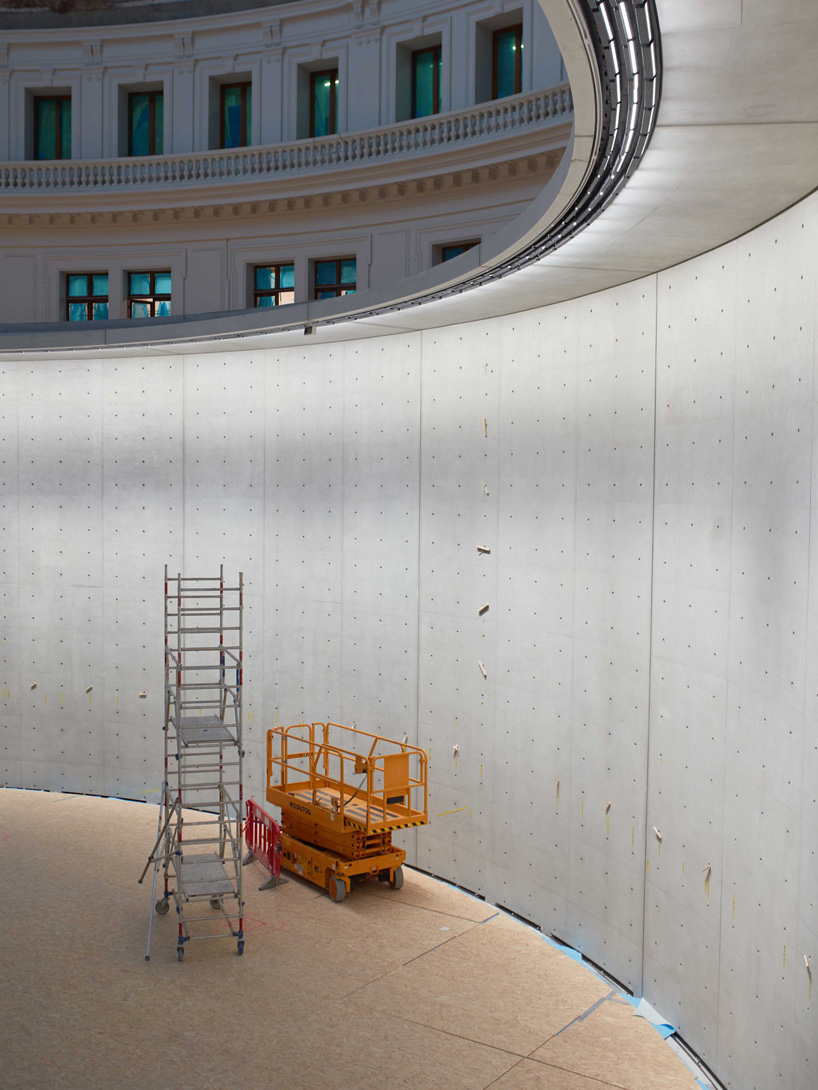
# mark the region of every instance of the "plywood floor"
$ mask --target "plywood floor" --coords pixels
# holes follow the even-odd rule
[[[487,905],[411,870],[401,891],[365,885],[337,906],[321,891],[295,878],[273,891],[258,892],[265,873],[256,862],[245,869],[248,923],[245,955],[238,958],[234,941],[189,944],[184,963],[176,961],[173,913],[155,920],[151,962],[144,959],[150,889],[136,882],[156,834],[156,807],[116,800],[0,789],[0,863],[5,921],[0,933],[0,1087],[4,1090],[137,1090],[394,1090],[608,1090],[696,1090],[696,1079],[650,1025],[591,971],[563,955],[532,930]]]

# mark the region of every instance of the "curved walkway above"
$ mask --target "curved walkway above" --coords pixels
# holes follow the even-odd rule
[[[345,325],[317,329],[317,336],[329,340],[427,328],[522,310],[587,294],[671,266],[741,235],[811,192],[818,183],[818,6],[786,0],[728,0],[716,6],[708,0],[656,0],[663,48],[663,96],[653,140],[640,167],[621,194],[591,226],[554,253],[500,281],[427,305],[386,312]],[[494,237],[491,254],[470,252],[447,264],[379,294],[375,289],[354,297],[356,308],[389,307],[399,287],[406,298],[440,290],[448,276],[453,284],[512,255],[527,236],[532,242],[541,231],[545,207],[557,212],[577,190],[586,171],[595,129],[595,94],[586,41],[566,0],[540,0],[563,53],[573,95],[577,127],[571,162],[566,157],[541,198],[520,223]],[[256,314],[221,315],[146,327],[111,328],[106,334],[16,328],[0,335],[0,351],[7,353],[88,345],[96,354],[108,344],[154,344],[164,352],[186,351],[191,336],[202,350],[222,348],[224,336],[251,337],[254,345],[300,344],[304,327],[328,318],[343,318],[350,304],[341,301],[292,307],[290,331],[261,330]]]

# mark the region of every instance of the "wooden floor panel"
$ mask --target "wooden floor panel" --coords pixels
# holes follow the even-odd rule
[[[156,807],[117,800],[0,789],[0,877],[5,894],[5,924],[0,930],[0,1058],[1,1090],[166,1090],[199,1090],[223,1084],[249,1090],[394,1090],[606,1090],[607,1086],[639,1090],[696,1090],[694,1077],[645,1021],[636,1017],[597,975],[561,954],[537,933],[467,894],[410,870],[401,892],[376,884],[361,887],[337,906],[320,890],[294,877],[277,889],[259,892],[265,874],[257,862],[246,868],[247,932],[245,956],[237,956],[235,940],[189,943],[183,964],[176,960],[174,913],[155,918],[151,962],[144,961],[150,890],[136,881],[156,835]]]

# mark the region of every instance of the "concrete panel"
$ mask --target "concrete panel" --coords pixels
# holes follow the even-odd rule
[[[341,720],[379,733],[414,740],[417,734],[418,512],[420,439],[420,337],[394,338],[389,347],[377,342],[347,345],[344,355],[343,458],[343,648]]]
[[[19,460],[17,363],[0,364],[0,783],[5,786],[26,786],[21,776],[20,761],[23,753],[21,736],[19,662],[19,579],[18,472]]]
[[[264,354],[243,352],[214,355],[190,355],[184,359],[184,572],[214,574],[223,562],[226,585],[236,587],[239,573],[243,571],[245,584],[243,702],[245,730],[245,756],[248,770],[262,770],[266,762],[264,666],[265,580],[264,538],[265,522],[265,405],[266,372]]]
[[[489,861],[509,848],[496,825],[491,777],[495,762],[495,689],[498,677],[497,640],[498,459],[499,435],[499,330],[484,322],[476,327],[434,331],[423,336],[420,434],[418,734],[420,746],[434,741],[430,763],[430,809],[437,817],[433,827],[418,833],[418,863],[466,887],[489,896]],[[448,861],[441,849],[441,832],[457,849]],[[479,553],[478,544],[492,551]]]

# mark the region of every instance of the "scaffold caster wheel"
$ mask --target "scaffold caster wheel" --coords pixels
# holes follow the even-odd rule
[[[213,909],[220,909],[221,905],[220,899],[216,897],[210,897],[210,907]]]
[[[238,954],[239,956],[243,955],[244,949],[244,940],[238,940],[237,946],[238,950]]]
[[[155,910],[157,914],[161,915],[165,915],[169,910],[169,902],[167,898],[162,898],[156,902],[155,906]]]
[[[184,957],[184,947],[180,945],[177,948],[177,955],[178,961],[182,961]]]
[[[343,901],[346,895],[346,888],[344,882],[339,878],[332,876],[329,881],[328,891],[331,898],[335,903],[339,903]]]
[[[389,883],[392,889],[398,890],[402,888],[404,877],[404,875],[402,867],[398,867],[389,879]]]

